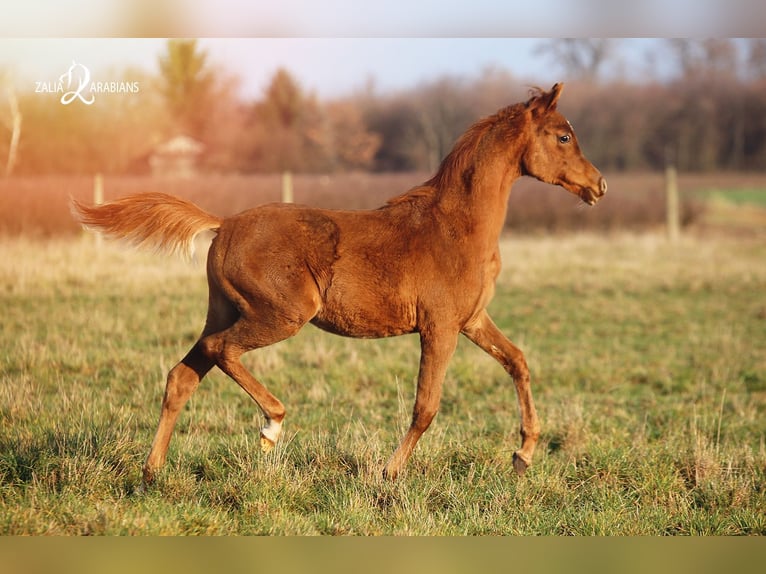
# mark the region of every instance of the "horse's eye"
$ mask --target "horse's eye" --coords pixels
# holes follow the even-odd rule
[[[563,144],[567,143],[571,140],[571,136],[568,134],[563,135],[559,136],[559,142]]]

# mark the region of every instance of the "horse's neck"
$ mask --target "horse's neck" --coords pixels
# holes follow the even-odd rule
[[[478,241],[494,243],[498,240],[504,224],[507,208],[507,204],[512,184],[521,175],[520,162],[509,161],[514,155],[514,150],[505,150],[495,149],[485,151],[479,149],[474,160],[460,173],[455,174],[450,182],[445,181],[439,191],[438,198],[440,209],[455,225],[461,227]]]

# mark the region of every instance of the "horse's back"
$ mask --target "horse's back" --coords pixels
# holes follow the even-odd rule
[[[338,334],[355,337],[380,337],[412,332],[416,325],[416,287],[417,264],[411,260],[415,252],[402,235],[407,226],[406,222],[392,220],[391,215],[381,211],[332,211],[291,204],[266,204],[225,219],[210,249],[209,270],[213,283],[221,286],[229,298],[245,304],[297,309],[295,318],[311,319],[319,327]],[[311,317],[302,316],[311,309],[315,309]]]

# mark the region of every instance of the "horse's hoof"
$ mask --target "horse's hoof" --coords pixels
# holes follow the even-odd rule
[[[395,481],[398,475],[399,474],[395,471],[390,471],[387,467],[383,469],[382,473],[382,477],[384,481]]]
[[[155,479],[155,472],[152,468],[148,467],[144,467],[142,471],[142,482],[139,488],[143,491],[153,483]]]
[[[513,458],[513,466],[515,471],[518,476],[523,476],[527,469],[528,463],[523,460],[517,453],[514,453]]]
[[[267,454],[273,450],[275,443],[269,439],[262,435],[261,434],[260,441],[261,451],[265,454]]]

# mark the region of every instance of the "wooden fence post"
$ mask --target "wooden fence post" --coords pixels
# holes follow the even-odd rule
[[[292,175],[290,171],[284,171],[282,175],[282,202],[287,203],[293,203],[294,199],[293,192],[293,188]]]
[[[679,201],[676,169],[672,162],[668,162],[666,166],[665,175],[666,214],[666,224],[668,239],[672,242],[678,241],[680,235],[680,220]]]

